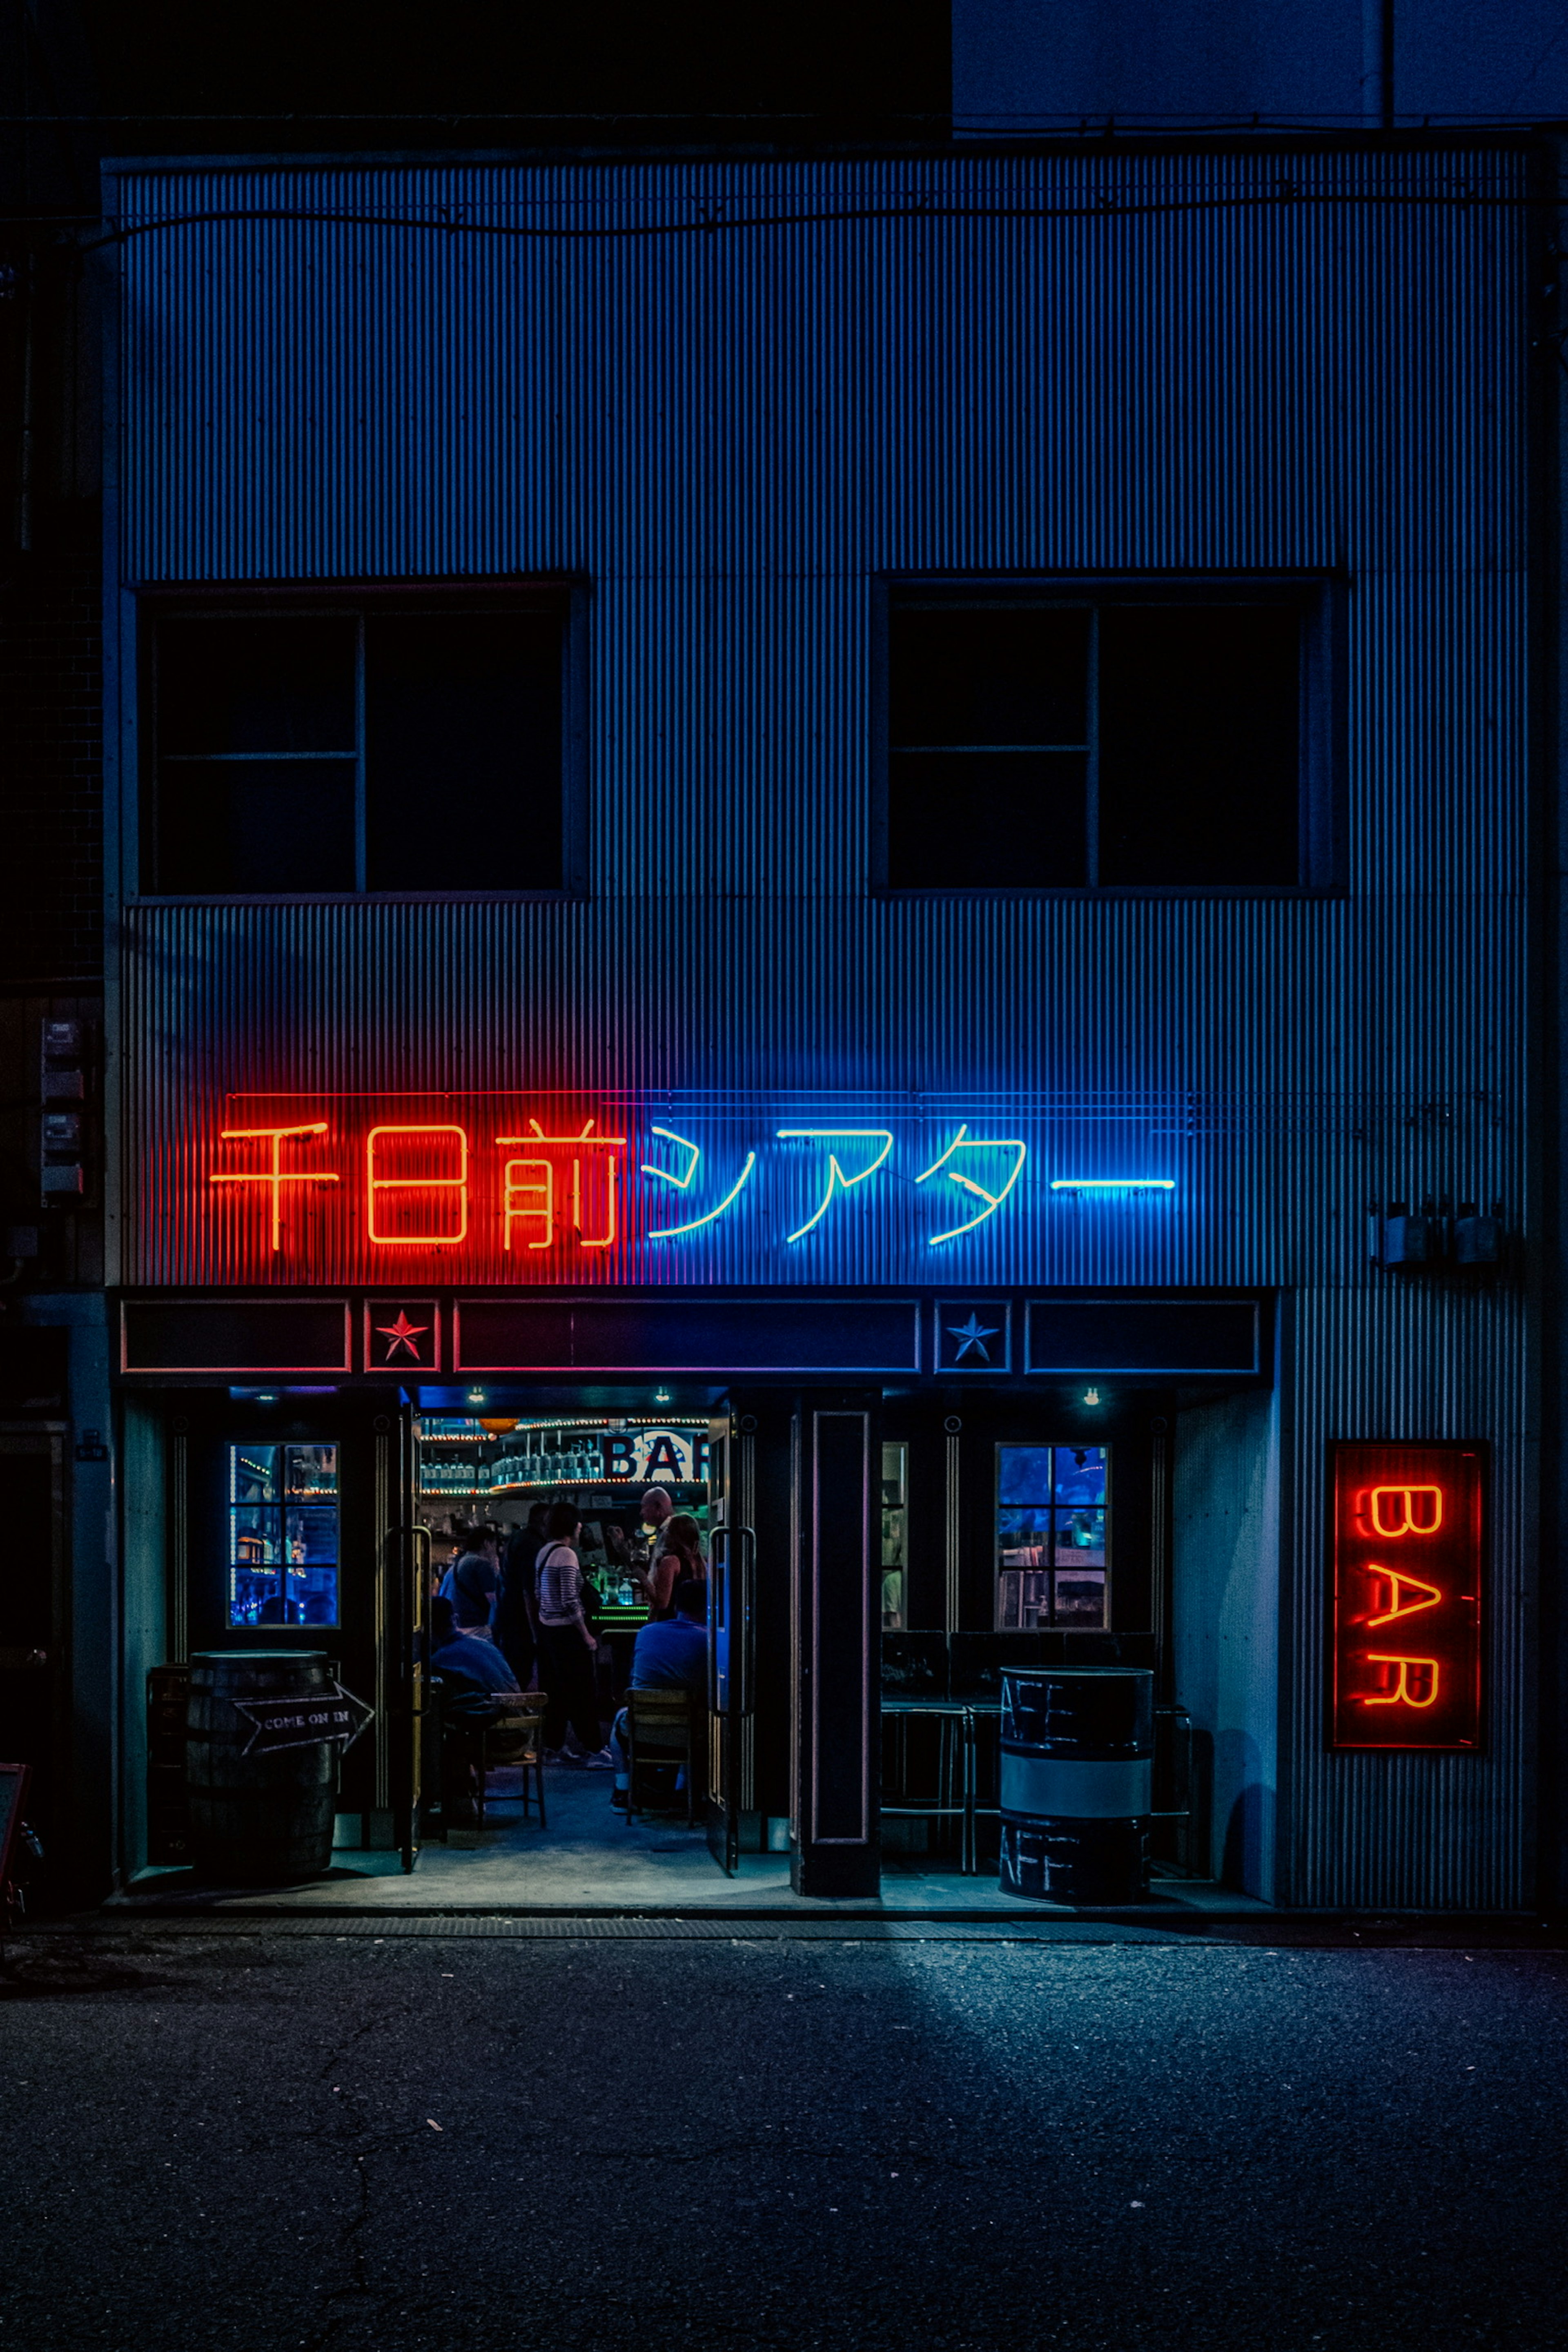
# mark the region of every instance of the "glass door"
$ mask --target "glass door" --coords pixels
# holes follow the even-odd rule
[[[384,1504],[377,1630],[384,1730],[377,1767],[378,1800],[389,1811],[390,1842],[405,1872],[413,1871],[419,1849],[426,1784],[431,1764],[438,1776],[438,1755],[426,1756],[427,1629],[432,1582],[430,1530],[418,1516],[419,1428],[412,1406],[405,1400],[395,1413],[376,1417],[377,1486]]]
[[[706,1821],[710,1851],[729,1876],[738,1869],[742,1815],[746,1801],[744,1739],[755,1701],[755,1537],[737,1517],[742,1448],[748,1443],[730,1427],[716,1425],[710,1442],[710,1518],[709,1601],[709,1769]]]

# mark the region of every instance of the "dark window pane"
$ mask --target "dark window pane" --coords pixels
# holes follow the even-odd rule
[[[1106,1578],[1103,1571],[1057,1572],[1055,1581],[1053,1622],[1058,1626],[1103,1627],[1106,1620]]]
[[[1293,608],[1225,606],[1151,607],[1107,607],[1100,615],[1099,680],[1100,881],[1110,886],[1292,885],[1299,880],[1300,616]]]
[[[355,766],[352,761],[179,761],[164,765],[159,778],[157,886],[161,891],[230,895],[283,892],[352,891],[355,887],[354,824]]]
[[[158,628],[158,741],[161,754],[243,752],[355,752],[356,623],[349,617],[324,618],[169,620]]]
[[[1076,887],[1085,884],[1085,754],[893,753],[889,761],[889,883],[902,888],[1014,888]]]
[[[1080,611],[905,609],[891,616],[889,741],[900,744],[1079,744],[1086,741],[1088,614]]]
[[[562,628],[556,614],[374,615],[366,624],[367,884],[373,890],[557,888],[563,883]]]

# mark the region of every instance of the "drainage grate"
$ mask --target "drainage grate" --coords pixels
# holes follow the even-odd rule
[[[134,1916],[136,1931],[194,1936],[236,1935],[384,1940],[416,1937],[534,1940],[683,1940],[729,1943],[808,1940],[856,1943],[1091,1944],[1192,1942],[1205,1939],[1139,1927],[1071,1922],[894,1920],[604,1916],[555,1916],[271,1914],[258,1909],[245,1913]],[[129,1927],[133,1922],[123,1911],[99,1914],[94,1924],[102,1928]]]

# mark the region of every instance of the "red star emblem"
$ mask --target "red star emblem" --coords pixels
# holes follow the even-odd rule
[[[386,1327],[374,1327],[378,1336],[387,1337],[389,1343],[384,1360],[390,1362],[400,1349],[405,1349],[413,1360],[418,1361],[419,1351],[416,1344],[417,1338],[429,1329],[429,1326],[416,1326],[409,1321],[405,1310],[400,1309],[394,1325]]]

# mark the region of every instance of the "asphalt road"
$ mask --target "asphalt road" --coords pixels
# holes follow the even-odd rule
[[[1568,2346],[1568,1952],[1135,1942],[805,1941],[726,1921],[721,1940],[522,1940],[329,1922],[310,1936],[142,1928],[75,1946],[57,1935],[12,1945],[0,2007],[0,2150],[7,2253],[0,2276],[0,2346],[24,2352],[489,2347],[507,2352],[629,2352],[638,2347],[1257,2347],[1262,2350]]]

